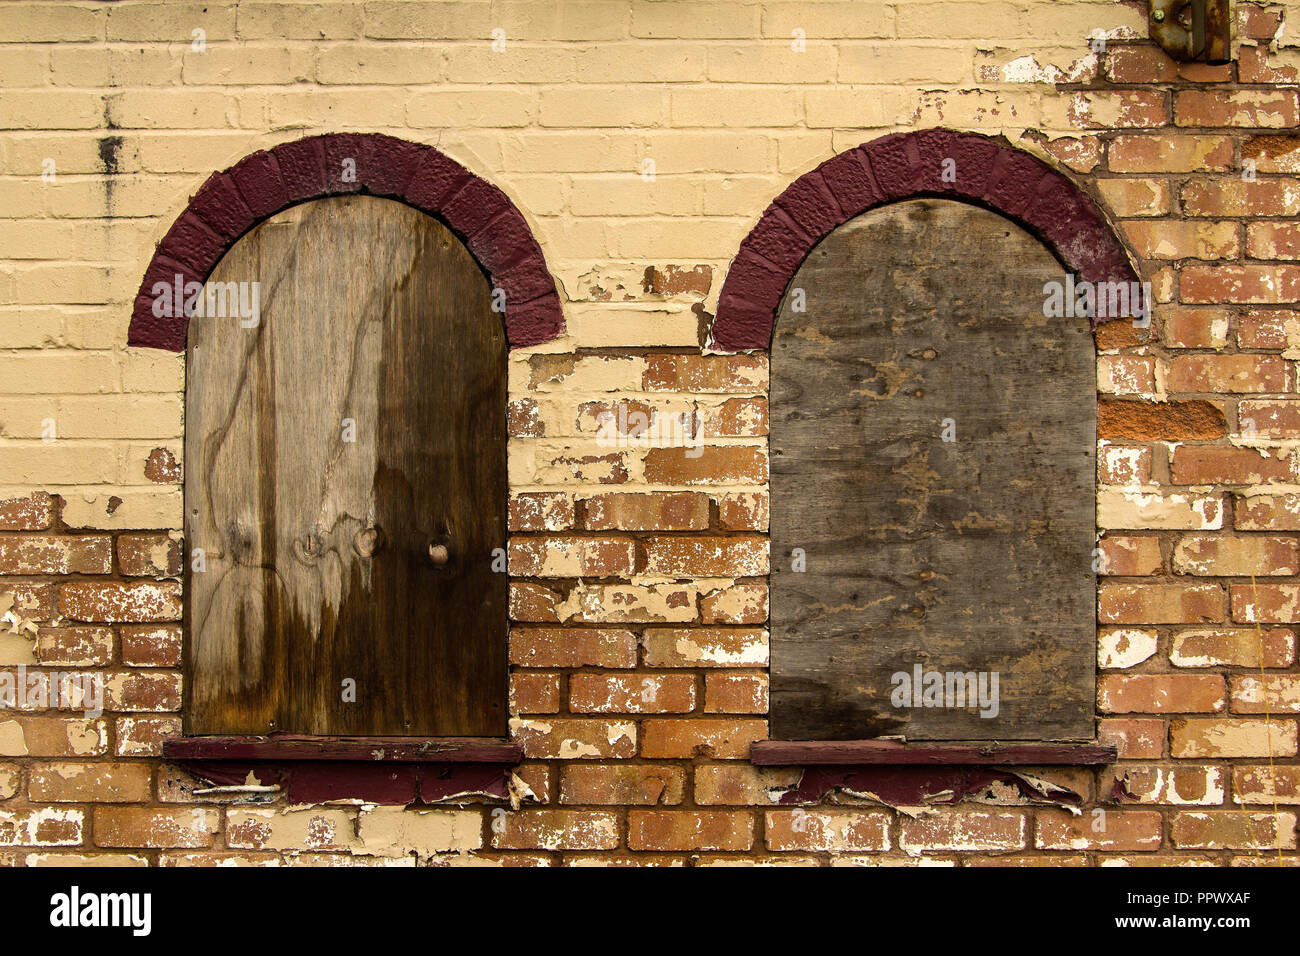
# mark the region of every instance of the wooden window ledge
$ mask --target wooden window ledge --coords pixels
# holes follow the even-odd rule
[[[1068,765],[1090,766],[1111,764],[1117,760],[1117,750],[1113,746],[1082,742],[1036,743],[979,742],[975,743],[933,743],[874,740],[808,741],[755,741],[751,746],[751,763],[758,765],[879,765],[883,766]]]
[[[197,736],[172,738],[163,742],[163,755],[169,759],[211,761],[228,760],[386,762],[411,763],[433,763],[514,764],[523,759],[523,749],[519,744],[496,738],[352,737],[326,737],[295,735],[269,735],[265,736]]]

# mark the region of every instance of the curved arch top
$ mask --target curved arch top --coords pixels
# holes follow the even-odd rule
[[[136,298],[129,328],[128,345],[185,351],[187,317],[155,314],[155,284],[204,283],[225,252],[254,225],[291,206],[327,196],[361,193],[398,200],[441,219],[464,243],[504,296],[506,337],[511,348],[534,345],[553,339],[563,331],[563,319],[554,280],[524,217],[504,193],[432,147],[378,134],[327,134],[308,137],[251,154],[233,166],[209,177],[158,245]]]
[[[894,202],[921,197],[948,198],[984,206],[1021,224],[1054,252],[1082,281],[1137,281],[1131,260],[1096,204],[1074,182],[1035,157],[997,139],[941,128],[888,135],[838,155],[796,180],[773,202],[741,245],[724,282],[712,331],[713,348],[726,352],[766,349],[770,346],[776,313],[788,284],[811,249],[834,228],[872,208]]]

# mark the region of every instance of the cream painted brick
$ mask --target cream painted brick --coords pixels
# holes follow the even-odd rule
[[[773,131],[772,136],[776,143],[778,155],[777,169],[782,175],[780,188],[774,194],[779,194],[794,179],[836,154],[834,130],[823,129],[809,132]],[[853,146],[859,145],[863,140],[862,134],[853,132]],[[755,218],[761,210],[750,210],[748,214]]]
[[[101,174],[105,172],[105,164],[101,153],[100,134],[97,130],[79,133],[42,133],[15,137],[6,144],[4,166],[8,174],[34,177],[32,184],[53,190],[60,178],[68,174]],[[139,169],[138,144],[132,135],[126,134],[116,154],[119,173],[129,173]],[[55,162],[56,182],[50,183],[39,178],[44,171],[47,158]]]
[[[162,87],[180,83],[183,59],[175,46],[105,47],[83,47],[58,45],[50,51],[51,81],[55,86],[98,87],[116,85],[121,87],[144,86]]]
[[[810,90],[803,96],[807,121],[809,127],[869,128],[887,125],[903,115],[913,105],[910,94],[896,88],[867,87],[855,88],[833,87],[828,89]]]
[[[0,442],[0,484],[40,487],[51,484],[59,485],[86,482],[114,483],[120,479],[120,452],[116,445],[82,441],[63,440],[50,443],[6,441]]]
[[[241,125],[244,109],[256,108],[265,121],[262,125],[276,127],[300,126],[305,122],[330,130],[359,128],[368,132],[378,127],[399,127],[407,124],[407,104],[411,95],[404,90],[391,88],[371,89],[339,89],[312,87],[305,90],[279,89],[258,93],[255,100],[249,93],[241,98]],[[404,138],[419,138],[408,135]]]
[[[128,395],[103,395],[92,397],[50,395],[44,398],[4,397],[0,402],[0,433],[9,439],[42,439],[45,434],[44,420],[52,419],[56,439],[175,439],[183,436],[183,401],[180,395],[149,395],[136,393]]]
[[[406,120],[411,127],[483,126],[496,127],[520,127],[530,125],[536,117],[538,106],[537,96],[533,93],[508,90],[470,89],[465,90],[442,89],[432,92],[417,93],[407,96]]]
[[[509,134],[503,139],[504,169],[531,172],[567,172],[638,171],[645,152],[640,137],[623,132],[539,131],[522,134]]]
[[[181,490],[172,486],[158,486],[147,489],[138,489],[113,487],[96,489],[73,486],[57,490],[65,502],[62,518],[70,528],[153,530],[179,530],[182,520],[183,499]],[[9,489],[1,489],[9,497]]]
[[[544,89],[541,94],[540,125],[547,127],[624,127],[659,126],[666,124],[669,113],[669,94],[662,90],[647,88],[610,88],[592,87],[579,89]]]
[[[314,50],[301,46],[271,43],[262,45],[241,44],[231,45],[210,44],[201,52],[186,48],[183,56],[182,73],[183,82],[190,85],[245,85],[294,83],[311,79]],[[326,49],[321,55],[322,65],[331,50]],[[330,82],[322,76],[321,82]],[[390,56],[396,59],[395,50]]]
[[[710,82],[734,83],[795,84],[828,83],[834,80],[838,53],[834,45],[815,43],[801,51],[793,49],[792,44],[782,43],[751,44],[714,44],[709,47],[707,72]]]
[[[1098,489],[1097,523],[1100,528],[1133,530],[1144,529],[1212,530],[1223,528],[1224,508],[1221,496],[1206,494],[1163,494],[1122,487],[1105,486]]]
[[[0,45],[0,88],[37,87],[45,86],[49,84],[50,53],[48,48],[43,46],[28,46]]]
[[[953,91],[927,91],[920,93],[915,108],[915,122],[922,127],[943,125],[992,132],[1007,126],[1014,128],[1037,125],[1042,99],[1038,93],[1025,91],[957,90]]]
[[[180,393],[184,386],[184,355],[151,349],[130,348],[122,351],[119,362],[123,392]]]
[[[226,168],[261,145],[250,132],[236,131],[225,133],[199,133],[164,131],[141,138],[139,142],[139,164],[141,169],[151,173],[193,173],[197,177],[193,185],[195,192],[212,170]]]
[[[443,74],[440,54],[423,44],[388,44],[342,43],[323,48],[316,63],[315,78],[322,84],[383,84],[402,85],[433,83],[441,79]],[[270,77],[260,82],[290,82],[288,78]]]
[[[48,199],[52,185],[37,179],[0,178],[0,211],[6,219],[13,218],[26,218],[42,216],[48,211],[50,203]]]
[[[227,811],[226,840],[228,847],[239,849],[302,849],[313,850],[360,847],[352,814],[347,810],[328,807],[292,809],[233,808]]]
[[[654,157],[659,175],[685,172],[719,172],[724,173],[769,172],[776,160],[776,143],[765,134],[740,131],[651,131],[644,134],[645,152],[641,155]]]
[[[753,225],[750,219],[696,219],[684,217],[621,220],[611,231],[611,254],[622,257],[670,258],[674,257],[692,259],[709,257],[721,249],[735,249]]]
[[[124,129],[189,129],[232,128],[238,125],[240,96],[235,94],[178,89],[174,90],[127,90],[112,96],[111,117],[117,126]]]
[[[636,171],[606,176],[573,176],[568,210],[576,216],[607,216],[617,218],[651,214],[682,215],[702,213],[704,184],[695,176],[657,176],[649,180]]]
[[[764,5],[762,12],[761,28],[763,37],[792,40],[795,36],[794,30],[802,30],[805,38],[883,38],[896,36],[896,7],[892,4],[856,1],[856,2],[782,3]]]
[[[896,35],[904,39],[929,39],[948,36],[956,38],[997,40],[1030,36],[1037,32],[1051,34],[1046,25],[1036,24],[1034,16],[1027,16],[1023,4],[985,0],[973,5],[969,0],[962,2],[918,2],[912,0],[898,5],[895,27]]]
[[[160,448],[170,453],[173,459],[179,463],[183,463],[183,441],[175,439],[169,441],[159,436],[144,444],[134,443],[118,446],[122,457],[122,476],[120,481],[125,486],[165,487],[165,484],[154,482],[145,476],[146,464],[150,456],[155,450]]]
[[[700,88],[675,89],[670,92],[672,125],[677,128],[704,127],[785,128],[801,125],[803,118],[803,98],[798,91],[787,87],[768,86],[735,88],[712,85]]]
[[[715,78],[705,68],[712,65],[712,50],[705,44],[676,43],[670,44],[632,42],[600,45],[576,52],[576,70],[574,78],[581,83],[697,82]]]
[[[624,4],[612,4],[605,0],[567,0],[563,3],[539,3],[533,0],[497,0],[493,5],[493,27],[503,29],[507,37],[525,37],[531,40],[554,40],[591,42],[629,37],[628,29],[630,12]]]
[[[958,44],[876,44],[847,42],[840,44],[837,78],[840,83],[885,84],[918,81],[929,83],[963,82],[971,80],[973,48]]]
[[[737,2],[683,2],[679,0],[634,0],[631,6],[631,35],[636,37],[659,38],[700,38],[717,39],[757,37],[760,31],[760,9],[757,4]]]
[[[453,83],[542,84],[549,86],[567,83],[576,79],[575,52],[554,46],[512,42],[508,40],[505,49],[498,51],[493,49],[489,43],[449,46],[444,53],[446,78]]]
[[[359,814],[358,833],[365,852],[388,857],[398,857],[414,853],[422,858],[440,852],[473,850],[482,847],[482,816],[477,810],[414,810],[403,807],[388,806],[363,809]]]
[[[635,309],[624,306],[574,306],[566,311],[566,330],[577,346],[586,348],[674,346],[693,347],[698,345],[699,316],[689,310]]]
[[[66,317],[61,309],[56,307],[24,308],[11,306],[0,309],[0,328],[4,329],[3,346],[9,349],[40,349],[64,345]],[[0,382],[0,391],[5,387]]]
[[[474,39],[489,40],[492,28],[497,25],[494,21],[490,4],[479,2],[456,2],[414,3],[413,2],[368,2],[364,4],[364,35],[371,38],[388,39],[430,39],[435,40]]]
[[[784,178],[757,176],[730,176],[721,178],[709,178],[703,182],[704,215],[739,216],[754,216],[756,210],[762,210],[789,184]]]
[[[519,197],[517,203],[521,210],[525,210],[525,216],[560,216],[568,207],[570,188],[570,181],[567,177],[545,176],[518,176],[511,176],[507,184],[498,179],[496,183]],[[552,265],[548,260],[548,266]]]
[[[11,353],[0,353],[0,393],[25,395],[70,393],[79,394],[117,392],[121,381],[120,371],[112,353],[103,352],[43,351],[36,354],[27,352]]]
[[[7,221],[0,233],[0,258],[15,260],[103,260],[113,258],[124,248],[146,248],[152,236],[153,224],[146,220],[120,222],[44,219]]]
[[[106,10],[103,6],[81,3],[56,2],[24,4],[21,16],[10,14],[0,18],[0,43],[35,42],[49,42],[67,43],[105,39]]]
[[[240,39],[267,40],[300,39],[337,39],[359,37],[362,31],[363,9],[360,5],[348,3],[283,3],[245,2],[238,6],[236,12],[236,33]]]
[[[1097,76],[1100,58],[1086,43],[1063,47],[1052,44],[1060,38],[1052,38],[1047,44],[1031,43],[1012,48],[977,49],[974,61],[974,78],[982,84],[1003,87],[1019,87],[1029,84],[1052,86],[1065,82],[1089,82]]]
[[[594,259],[604,258],[612,254],[613,245],[612,234],[616,226],[604,217],[589,217],[577,218],[561,216],[540,218],[535,221],[534,231],[543,248],[563,248],[575,256]]]
[[[179,2],[167,0],[168,2],[116,4],[109,8],[106,31],[108,41],[155,41],[191,44],[194,29],[203,29],[205,43],[233,40],[235,35],[235,6],[229,3],[203,2]]]
[[[16,294],[20,302],[60,304],[99,304],[115,301],[123,301],[133,296],[138,287],[138,276],[134,282],[126,281],[124,273],[115,274],[109,266],[57,262],[24,264],[14,267]]]
[[[39,91],[16,91],[0,92],[0,129],[36,130],[45,129],[94,129],[104,125],[104,101],[97,92],[44,89]]]

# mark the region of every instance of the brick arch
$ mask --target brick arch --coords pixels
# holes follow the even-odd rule
[[[712,328],[712,347],[727,352],[769,349],[777,311],[789,281],[816,244],[838,226],[874,207],[920,197],[946,198],[984,206],[1020,224],[1050,248],[1081,281],[1137,281],[1131,259],[1096,204],[1078,185],[1040,160],[998,139],[941,128],[885,136],[840,154],[796,180],[771,204],[741,245],[727,275]],[[954,160],[955,182],[944,182],[944,159]]]
[[[233,166],[209,177],[158,245],[135,301],[128,334],[128,345],[185,351],[186,317],[157,317],[153,310],[155,282],[204,282],[226,251],[256,224],[291,206],[323,197],[360,193],[390,198],[410,205],[442,220],[465,244],[505,298],[504,328],[511,348],[534,345],[553,339],[563,331],[563,320],[555,283],[524,217],[503,192],[431,147],[379,134],[324,134],[301,139],[251,154]],[[355,162],[355,181],[342,181],[347,159]]]

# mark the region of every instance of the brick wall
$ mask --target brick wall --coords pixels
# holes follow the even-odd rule
[[[1238,60],[1230,66],[1175,65],[1146,40],[1144,4],[1084,1],[540,3],[11,3],[0,27],[0,537],[0,593],[37,632],[0,633],[0,672],[96,671],[106,679],[103,716],[53,709],[0,711],[0,862],[517,864],[777,862],[815,864],[1296,864],[1296,852],[1300,486],[1296,457],[1300,426],[1300,224],[1297,3],[1238,4]],[[1100,586],[1098,708],[1102,737],[1121,751],[1114,768],[1034,768],[1033,775],[1082,795],[1079,816],[999,786],[917,817],[876,804],[776,804],[802,771],[750,765],[748,744],[766,736],[766,356],[705,354],[701,347],[732,257],[773,196],[829,157],[887,133],[941,125],[1001,136],[1071,175],[1111,217],[1159,299],[1150,331],[1114,322],[1099,332],[1100,470],[1098,517],[1106,563]],[[329,131],[379,132],[432,145],[506,192],[527,219],[557,280],[567,332],[510,356],[511,730],[528,755],[516,772],[520,806],[488,801],[410,809],[345,803],[310,807],[194,794],[205,785],[160,759],[161,741],[180,727],[179,539],[183,361],[175,354],[125,346],[132,301],[155,246],[209,174],[276,143]],[[599,432],[602,412],[651,415],[649,434]],[[700,446],[658,426],[687,415]]]

